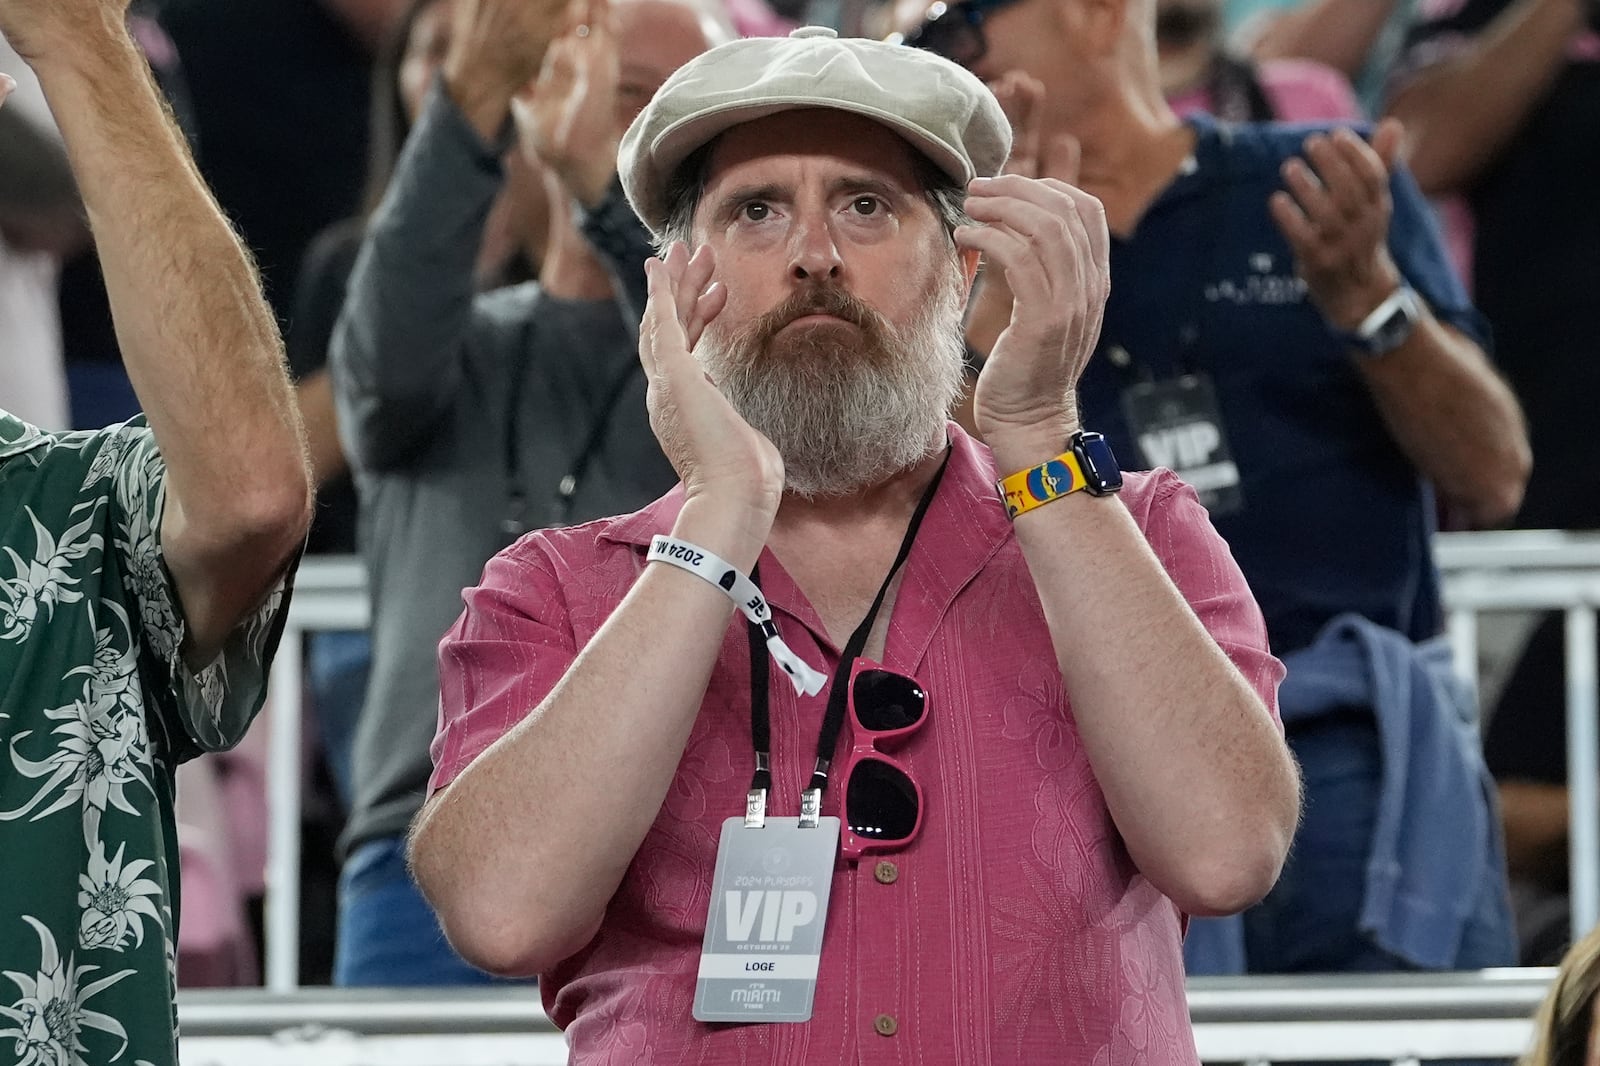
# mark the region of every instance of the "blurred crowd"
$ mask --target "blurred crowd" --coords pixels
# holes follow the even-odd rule
[[[1104,345],[1082,389],[1087,424],[1115,438],[1125,465],[1172,465],[1196,486],[1250,578],[1292,685],[1328,665],[1310,658],[1333,620],[1351,614],[1424,646],[1442,626],[1427,538],[1435,528],[1600,528],[1600,438],[1585,428],[1600,376],[1585,312],[1600,270],[1600,5],[1590,0],[1160,0],[1154,18],[1162,95],[1225,160],[1270,156],[1278,142],[1252,124],[1288,123],[1316,169],[1292,161],[1253,177],[1254,221],[1180,218],[1171,204],[1211,193],[1183,185],[1214,164],[1200,149],[1149,186],[1096,118],[1106,112],[1073,70],[1111,8],[1088,0],[782,0],[527,0],[490,25],[464,0],[136,0],[135,34],[216,195],[254,253],[287,344],[321,494],[308,552],[363,557],[374,603],[371,632],[316,633],[306,646],[306,701],[315,739],[305,820],[302,981],[313,984],[457,984],[490,980],[453,954],[405,865],[405,836],[426,795],[440,694],[435,649],[490,556],[530,529],[636,510],[675,481],[650,432],[636,353],[649,241],[617,183],[617,145],[628,124],[678,66],[723,41],[816,23],[938,50],[991,82],[1018,134],[1014,165],[1100,194],[1120,243],[1113,288],[1140,297],[1108,314]],[[1291,690],[1316,710],[1295,720],[1287,684],[1283,719],[1306,774],[1306,820],[1282,884],[1241,921],[1195,924],[1188,946],[1191,973],[1453,968],[1557,961],[1568,947],[1563,647],[1559,618],[1538,619],[1488,705],[1471,711],[1437,674],[1359,692]],[[23,82],[0,116],[0,405],[44,428],[101,427],[136,414],[74,179],[41,94],[0,40],[0,68]],[[1250,232],[1282,189],[1333,191],[1370,156],[1392,179],[1332,207],[1362,221],[1381,200],[1383,257],[1469,376],[1383,382],[1382,347],[1363,371],[1377,404],[1331,377],[1289,382],[1269,365],[1313,327],[1381,346],[1385,324],[1338,306],[1351,285],[1317,276],[1312,236],[1297,244],[1290,213],[1272,207],[1297,263],[1259,251]],[[241,750],[184,767],[178,814],[185,841],[180,973],[186,985],[257,981],[264,839],[263,729]],[[973,370],[1010,311],[1001,279],[983,277],[968,322]],[[1324,534],[1309,545],[1275,525],[1286,508],[1314,517]],[[1264,489],[1237,473],[1248,452],[1274,456]],[[1386,871],[1409,863],[1452,870],[1462,883]],[[1193,307],[1176,295],[1186,271],[1206,278]],[[1216,304],[1248,310],[1249,327],[1209,319]],[[1281,318],[1308,293],[1323,319]],[[1249,374],[1216,362],[1217,350],[1237,351]],[[1395,661],[1373,651],[1358,667],[1380,673]],[[1373,150],[1322,133],[1353,128]],[[1395,305],[1401,328],[1416,328],[1416,309]],[[1341,481],[1337,463],[1378,473]]]

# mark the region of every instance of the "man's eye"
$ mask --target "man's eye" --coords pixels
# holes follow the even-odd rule
[[[876,213],[881,205],[877,197],[870,196],[863,196],[855,199],[851,205],[858,215],[869,216]]]
[[[760,202],[751,202],[743,206],[743,214],[746,219],[752,221],[758,221],[765,220],[770,214],[770,206]]]

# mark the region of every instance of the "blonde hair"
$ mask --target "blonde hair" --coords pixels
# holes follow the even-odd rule
[[[1572,946],[1563,958],[1558,972],[1535,1018],[1535,1042],[1533,1048],[1519,1061],[1518,1066],[1583,1066],[1587,1056],[1595,999],[1600,987],[1600,927],[1596,927]]]

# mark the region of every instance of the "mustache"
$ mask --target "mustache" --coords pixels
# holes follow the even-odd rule
[[[813,284],[792,294],[776,307],[763,314],[753,325],[752,334],[762,345],[771,340],[784,328],[799,318],[816,314],[832,316],[855,326],[870,337],[882,335],[884,325],[881,318],[870,306],[838,286]]]

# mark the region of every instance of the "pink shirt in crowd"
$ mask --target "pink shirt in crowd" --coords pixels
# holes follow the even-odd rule
[[[929,721],[893,752],[920,781],[927,804],[920,835],[908,848],[835,870],[813,1019],[807,1024],[706,1025],[692,1020],[691,1008],[721,823],[742,812],[752,770],[746,625],[731,623],[674,784],[590,945],[540,978],[545,1006],[568,1036],[573,1061],[581,1064],[964,1063],[1195,1064],[1197,1057],[1186,1007],[1179,909],[1138,871],[1119,837],[1077,731],[1034,586],[996,492],[992,454],[952,425],[953,456],[906,566],[887,635],[886,666],[919,677],[929,692]],[[528,535],[489,563],[482,585],[466,592],[467,610],[441,644],[442,710],[431,789],[442,789],[543,699],[639,576],[651,536],[669,531],[682,502],[677,490],[632,516]],[[1198,616],[1274,713],[1282,666],[1269,654],[1263,620],[1232,557],[1192,491],[1168,471],[1128,475],[1121,498]],[[793,815],[813,758],[826,695],[803,699],[778,682],[771,685],[773,815]],[[773,555],[763,552],[760,573],[783,637],[797,653],[831,673],[839,654],[813,610]],[[826,794],[824,814],[839,814],[840,787]],[[1139,669],[1108,652],[1105,669]]]
[[[1336,69],[1315,61],[1296,59],[1276,59],[1259,62],[1255,69],[1262,91],[1277,120],[1287,122],[1328,121],[1363,121],[1365,116],[1347,78]],[[1208,88],[1204,84],[1178,93],[1167,102],[1180,117],[1196,111],[1213,112],[1214,108]]]

